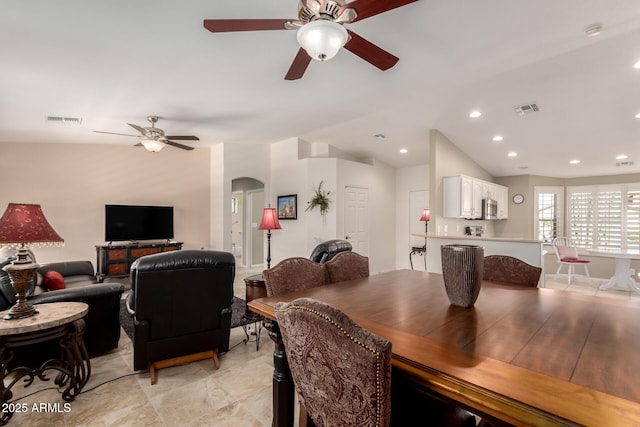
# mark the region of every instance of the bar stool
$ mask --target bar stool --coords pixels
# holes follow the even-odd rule
[[[413,271],[413,267],[412,256],[417,254],[423,256],[424,256],[424,260],[425,270],[426,272],[426,244],[423,246],[412,246],[411,251],[409,256],[410,258],[410,262],[411,268]]]

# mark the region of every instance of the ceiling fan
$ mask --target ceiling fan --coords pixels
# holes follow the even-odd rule
[[[142,127],[134,124],[128,123],[127,124],[138,131],[141,135],[137,135],[98,131],[93,132],[107,134],[127,136],[142,138],[140,142],[135,146],[144,146],[148,151],[157,152],[161,150],[165,144],[178,148],[186,150],[193,150],[193,147],[181,144],[172,140],[182,140],[199,141],[199,137],[186,135],[188,136],[165,135],[165,133],[162,129],[154,127],[160,117],[156,116],[147,116],[147,120],[151,123],[151,127]]]
[[[344,0],[300,0],[297,19],[204,19],[204,27],[214,33],[223,32],[298,29],[297,39],[301,46],[285,77],[286,80],[296,80],[302,77],[312,59],[323,61],[331,58],[343,47],[383,71],[393,67],[400,59],[351,31],[344,28],[343,24],[356,22],[370,17],[411,3],[418,0],[355,0],[348,3]]]

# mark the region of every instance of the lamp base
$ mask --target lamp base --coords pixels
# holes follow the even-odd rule
[[[11,320],[29,317],[33,316],[38,313],[38,312],[33,305],[26,301],[18,301],[15,305],[11,307],[9,311],[3,318],[5,320]]]
[[[3,268],[7,273],[11,281],[12,286],[16,292],[17,302],[12,306],[7,314],[3,318],[6,320],[10,320],[28,317],[35,315],[39,312],[26,300],[26,294],[32,285],[35,274],[39,265],[31,261],[29,258],[19,257],[17,260]]]

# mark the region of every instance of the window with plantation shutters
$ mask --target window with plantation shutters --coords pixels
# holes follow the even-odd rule
[[[567,219],[570,237],[576,246],[586,248],[606,248],[617,249],[640,248],[640,184],[624,184],[622,185],[578,187],[568,187],[567,192],[568,215]]]
[[[593,195],[591,190],[586,190],[576,189],[568,187],[568,216],[567,220],[569,228],[569,236],[575,246],[589,248],[593,247],[593,220],[594,212]]]
[[[626,234],[627,248],[640,248],[640,185],[636,185],[632,186],[629,186],[624,200],[626,207]]]
[[[556,186],[552,187],[548,186],[535,186],[535,203],[534,207],[538,219],[534,223],[534,233],[542,243],[550,244],[556,237],[562,236],[564,187]]]
[[[596,190],[595,195],[595,241],[594,246],[601,248],[614,248],[618,249],[622,247],[623,212],[622,199],[622,191],[618,189],[609,189],[607,190]]]

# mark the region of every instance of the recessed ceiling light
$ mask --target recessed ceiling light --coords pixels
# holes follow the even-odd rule
[[[640,60],[638,60],[634,65],[633,67],[637,69],[640,69]]]
[[[477,118],[481,116],[482,113],[480,111],[474,110],[469,115],[469,117],[473,118]]]
[[[640,119],[640,113],[638,113],[635,115],[635,119],[636,118]]]
[[[594,23],[589,25],[584,29],[585,33],[588,37],[591,37],[599,35],[603,30],[603,24],[601,23]]]
[[[508,157],[517,157],[518,154],[515,152],[510,152],[506,155],[508,155]]]
[[[574,159],[569,162],[571,164],[579,164],[581,161],[577,159]]]
[[[503,139],[504,138],[500,135],[497,135],[493,137],[493,141],[498,142],[502,141]]]
[[[616,155],[616,160],[623,160],[628,158],[628,156],[624,154],[622,154],[617,156]]]
[[[408,150],[406,148],[402,148],[401,150],[400,148],[400,153],[404,154],[408,153]]]

